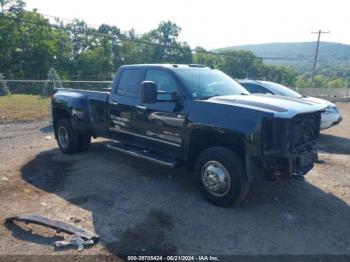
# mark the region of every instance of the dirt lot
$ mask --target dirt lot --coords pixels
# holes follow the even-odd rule
[[[50,127],[47,121],[21,124],[0,125],[0,254],[78,254],[75,248],[55,249],[52,244],[63,237],[50,231],[35,227],[33,231],[28,231],[31,226],[25,225],[21,227],[3,224],[6,217],[24,213],[36,213],[74,222],[99,234],[101,239],[99,244],[83,251],[83,254],[151,254],[155,255],[168,254],[221,254],[350,254],[350,103],[339,103],[345,120],[339,125],[322,133],[320,140],[320,158],[326,162],[318,165],[307,175],[306,181],[295,180],[268,182],[253,186],[247,200],[237,207],[224,209],[211,205],[204,201],[196,190],[188,174],[184,169],[172,170],[106,150],[106,141],[98,140],[94,142],[90,151],[80,155],[68,156],[61,154],[58,150]]]

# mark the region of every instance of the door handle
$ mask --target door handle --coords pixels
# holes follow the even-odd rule
[[[136,105],[136,108],[140,110],[145,110],[148,109],[144,106],[140,105]]]
[[[115,101],[110,101],[110,103],[114,105],[118,105],[119,104]]]

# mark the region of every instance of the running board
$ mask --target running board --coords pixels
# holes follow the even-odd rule
[[[115,143],[113,144],[108,144],[107,147],[108,148],[115,151],[127,154],[128,155],[147,160],[156,163],[172,168],[178,167],[179,163],[179,162],[175,160],[166,158],[149,152],[144,150],[135,148],[119,143]]]

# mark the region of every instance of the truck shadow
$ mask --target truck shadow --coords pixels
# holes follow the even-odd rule
[[[348,138],[341,137],[327,134],[323,134],[321,133],[319,138],[318,141],[318,148],[322,151],[332,154],[349,154],[350,156],[350,139]]]
[[[295,180],[285,181],[267,182],[254,186],[247,200],[237,207],[229,208],[219,208],[205,202],[196,190],[189,173],[184,169],[173,170],[107,150],[104,142],[93,143],[90,151],[80,155],[68,156],[62,154],[56,149],[40,153],[22,167],[21,172],[23,180],[44,191],[55,194],[78,207],[70,209],[74,216],[79,217],[81,208],[91,212],[93,227],[96,233],[100,235],[100,242],[107,251],[117,256],[132,255],[207,254],[247,254],[290,253],[321,253],[345,251],[350,241],[350,231],[347,223],[350,216],[349,206],[345,202],[333,195],[323,191],[309,183]],[[14,236],[21,239],[32,240],[22,236],[23,232],[17,230]],[[327,234],[327,241],[316,241],[324,239]]]

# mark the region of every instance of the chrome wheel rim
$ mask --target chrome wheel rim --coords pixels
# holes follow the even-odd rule
[[[225,167],[219,162],[215,161],[209,161],[203,165],[201,174],[202,176],[202,181],[205,188],[212,195],[221,197],[224,196],[230,191],[231,187],[231,179],[229,173]]]
[[[58,136],[59,142],[62,147],[66,148],[68,145],[69,138],[67,129],[64,127],[60,127],[58,131]]]

